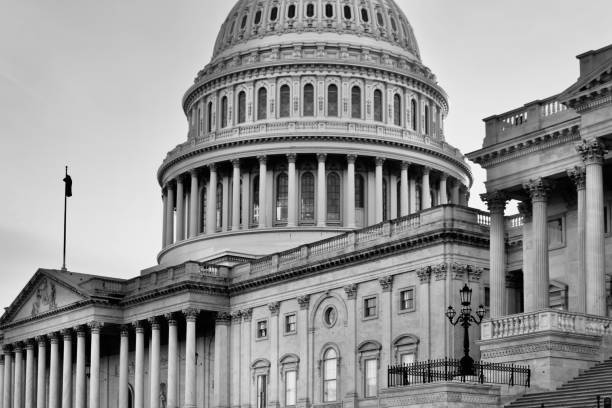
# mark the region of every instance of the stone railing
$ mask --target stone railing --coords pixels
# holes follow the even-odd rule
[[[549,309],[539,311],[510,315],[498,318],[490,319],[484,321],[481,326],[481,340],[501,339],[510,337],[543,332],[551,332],[571,333],[591,335],[599,335],[610,334],[612,331],[610,328],[611,318],[589,315],[578,313]]]
[[[456,148],[442,140],[438,140],[418,133],[411,130],[380,124],[372,124],[365,122],[346,121],[342,119],[336,120],[320,119],[300,119],[299,121],[283,120],[266,121],[249,124],[244,124],[226,128],[192,139],[188,142],[179,145],[169,153],[163,163],[168,162],[183,154],[207,144],[229,140],[252,138],[257,139],[272,135],[287,135],[303,133],[327,135],[335,133],[346,133],[355,138],[366,137],[377,137],[403,141],[440,151],[461,162],[466,163],[465,156]]]
[[[523,215],[519,214],[514,214],[516,215],[507,216],[505,217],[506,229],[522,228],[520,227],[522,227],[524,223],[524,219]]]

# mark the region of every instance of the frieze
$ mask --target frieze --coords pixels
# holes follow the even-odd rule
[[[509,356],[513,356],[538,352],[543,352],[554,351],[574,353],[590,355],[599,355],[599,347],[576,343],[570,343],[558,341],[543,341],[541,342],[532,342],[511,346],[498,348],[491,350],[481,350],[481,355],[483,360]]]
[[[432,269],[436,281],[445,280],[446,280],[447,276],[448,268],[446,263],[441,263],[441,264],[433,266]]]
[[[431,267],[429,266],[425,266],[427,267],[420,268],[416,270],[416,273],[421,283],[427,283],[430,281],[431,273]]]

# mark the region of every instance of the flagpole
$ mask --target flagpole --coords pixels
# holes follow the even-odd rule
[[[66,192],[65,190],[64,199],[64,213],[63,234],[63,259],[62,270],[66,270],[66,223],[67,213],[67,197]],[[65,166],[65,172],[66,178],[68,175],[67,171],[68,167],[69,166]]]

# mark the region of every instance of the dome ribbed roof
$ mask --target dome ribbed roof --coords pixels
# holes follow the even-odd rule
[[[230,54],[232,50],[252,40],[275,36],[274,42],[283,43],[283,34],[294,34],[285,37],[292,42],[319,42],[334,41],[359,43],[359,37],[367,37],[392,45],[394,49],[401,49],[408,52],[411,58],[420,61],[420,56],[417,42],[410,24],[402,11],[393,0],[239,0],[229,14],[221,28],[215,44],[213,60],[220,56]],[[336,34],[329,37],[329,33]]]

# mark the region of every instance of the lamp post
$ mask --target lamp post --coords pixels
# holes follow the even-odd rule
[[[474,361],[469,355],[469,334],[468,330],[472,323],[473,323],[479,326],[485,314],[484,306],[480,304],[476,312],[476,316],[472,316],[471,301],[472,290],[465,284],[463,288],[460,290],[461,306],[460,314],[455,318],[457,313],[453,307],[449,306],[447,310],[446,315],[452,325],[456,326],[459,322],[464,329],[464,355],[460,361],[460,375],[464,376],[469,375],[474,375]]]

